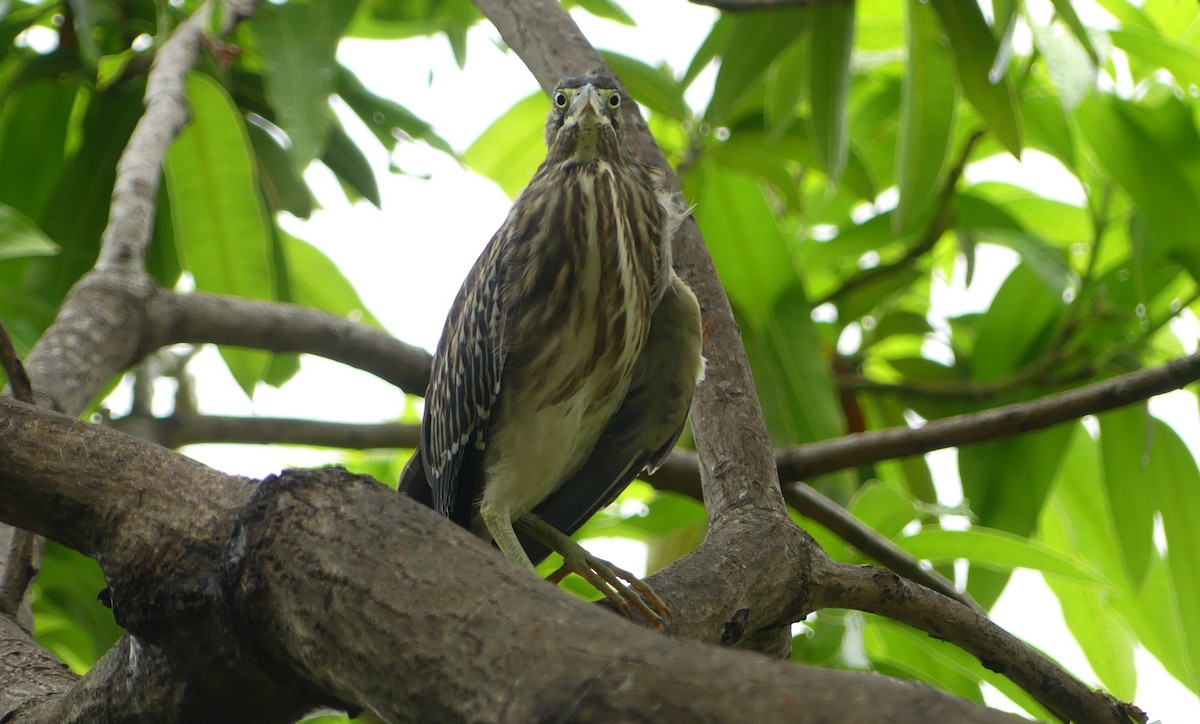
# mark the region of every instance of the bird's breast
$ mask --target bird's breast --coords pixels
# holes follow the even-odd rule
[[[562,180],[561,206],[549,209],[539,225],[541,248],[529,247],[531,278],[526,278],[525,295],[513,309],[513,326],[494,436],[489,440],[487,465],[497,472],[509,471],[495,478],[521,477],[530,485],[530,504],[536,504],[581,465],[627,392],[632,371],[645,343],[653,307],[653,291],[659,271],[657,245],[660,209],[651,186],[633,184],[605,161],[582,164]]]

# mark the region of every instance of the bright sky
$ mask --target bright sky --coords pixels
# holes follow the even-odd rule
[[[314,165],[308,175],[323,208],[307,222],[285,218],[286,229],[322,248],[356,286],[370,310],[400,339],[433,349],[446,312],[464,275],[506,214],[510,202],[496,186],[420,143],[401,144],[391,160],[411,176],[389,173],[387,154],[364,128],[354,132],[375,167],[383,199],[382,210],[365,202],[349,205],[329,171]],[[471,31],[466,69],[459,71],[444,38],[388,43],[347,41],[338,54],[375,92],[398,100],[428,122],[457,150],[464,151],[501,112],[539,87],[516,55],[502,50],[495,30],[482,24]],[[202,411],[214,414],[271,415],[350,421],[393,420],[404,405],[403,394],[373,377],[318,358],[304,357],[302,372],[281,391],[261,386],[252,404],[247,401],[210,348],[191,367],[202,376]],[[621,3],[638,23],[631,29],[575,11],[574,17],[594,44],[654,63],[664,60],[681,73],[710,27],[716,12],[681,0]],[[1086,680],[1096,680],[1062,621],[1059,606],[1039,575],[1020,571],[993,612],[997,622],[1053,655]],[[190,447],[187,453],[219,468],[245,475],[263,476],[285,467],[321,464],[332,459],[329,453],[301,449],[210,445]],[[1153,658],[1141,651],[1137,662],[1139,675],[1138,701],[1164,722],[1200,721],[1200,701],[1165,673]],[[971,288],[942,284],[935,292],[935,314],[984,307],[1016,259],[1007,250],[985,249],[986,259]],[[968,172],[968,178],[1047,178],[1055,169],[1030,154],[1023,166],[1012,160],[982,164]],[[946,503],[962,495],[956,476],[955,450],[928,456]],[[1165,414],[1180,430],[1200,431],[1195,398],[1189,395]],[[644,553],[638,543],[628,549],[605,548],[604,553],[636,572],[644,567]],[[694,84],[689,96],[693,108],[702,108],[711,89],[712,69]],[[1073,180],[1067,185],[1052,183],[1058,189],[1079,189]],[[1188,441],[1200,441],[1200,434],[1185,434]],[[128,402],[113,400],[119,412]],[[168,399],[158,400],[169,413]]]

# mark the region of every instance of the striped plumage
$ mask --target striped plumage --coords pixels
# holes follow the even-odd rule
[[[402,476],[402,489],[481,535],[494,539],[509,559],[530,561],[514,533],[513,522],[532,510],[552,526],[570,534],[646,467],[659,465],[677,438],[702,369],[699,308],[692,293],[671,268],[671,239],[687,211],[662,191],[657,172],[633,158],[624,142],[619,91],[613,78],[592,76],[565,79],[556,90],[546,128],[548,155],[467,277],[450,312],[435,358],[422,429],[421,448]],[[524,548],[540,561],[546,550],[527,540]]]

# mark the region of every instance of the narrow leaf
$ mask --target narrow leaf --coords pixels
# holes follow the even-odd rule
[[[0,204],[0,259],[8,259],[32,256],[51,256],[59,253],[60,248],[54,243],[29,219],[15,209],[4,204]]]
[[[1060,552],[1039,542],[1003,531],[978,527],[960,531],[943,529],[938,527],[926,527],[914,535],[896,540],[898,545],[918,559],[939,563],[964,558],[974,563],[1000,570],[1023,568],[1040,571],[1090,583],[1102,583],[1100,575],[1086,562]]]
[[[986,22],[977,2],[956,0],[931,0],[931,4],[938,15],[952,47],[963,92],[987,125],[1010,153],[1019,158],[1022,147],[1022,131],[1015,90],[1006,75],[995,83],[989,78],[997,48],[997,42]]]
[[[917,221],[927,215],[947,175],[947,159],[955,125],[958,91],[954,78],[952,57],[940,39],[933,11],[928,4],[919,0],[909,0],[906,27],[906,45],[909,58],[901,88],[900,120],[896,158],[896,180],[901,196],[893,219],[898,234],[911,230]]]
[[[274,298],[274,270],[270,260],[270,240],[266,216],[259,196],[249,140],[238,111],[222,87],[209,76],[193,72],[187,83],[189,105],[192,110],[190,123],[170,147],[165,164],[165,176],[171,204],[174,233],[182,265],[191,273],[199,290],[257,299]],[[235,378],[249,396],[266,368],[267,355],[245,350],[222,349],[222,354]]]
[[[820,155],[827,175],[832,183],[836,184],[845,167],[848,150],[848,141],[846,107],[850,83],[850,61],[854,38],[855,2],[819,3],[811,7],[811,24],[814,30],[810,44],[809,79],[810,122],[813,130],[812,140]]]
[[[338,40],[355,13],[357,2],[342,0],[338,2],[264,4],[260,10],[260,16],[253,26],[263,58],[266,99],[275,111],[275,121],[288,135],[292,142],[291,155],[300,171],[321,154],[333,118],[327,102],[334,90],[338,64],[335,58]]]

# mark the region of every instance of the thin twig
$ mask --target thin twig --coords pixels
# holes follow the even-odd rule
[[[1152,368],[1141,370],[1065,392],[983,411],[931,421],[919,429],[894,428],[873,432],[854,433],[839,438],[785,448],[776,454],[781,480],[805,480],[819,475],[873,462],[922,454],[936,450],[989,441],[1041,429],[1120,407],[1180,388],[1200,379],[1200,352]]]
[[[36,534],[24,530],[13,528],[9,537],[6,554],[0,560],[0,614],[15,621],[25,618],[18,615],[24,602],[27,589],[37,574],[40,544]],[[14,399],[32,405],[36,404],[32,385],[28,374],[4,325],[0,321],[0,363],[9,381]],[[33,621],[22,621],[28,629]]]
[[[27,404],[35,404],[33,389],[29,376],[4,325],[0,321],[0,365],[9,380],[14,398]]]

